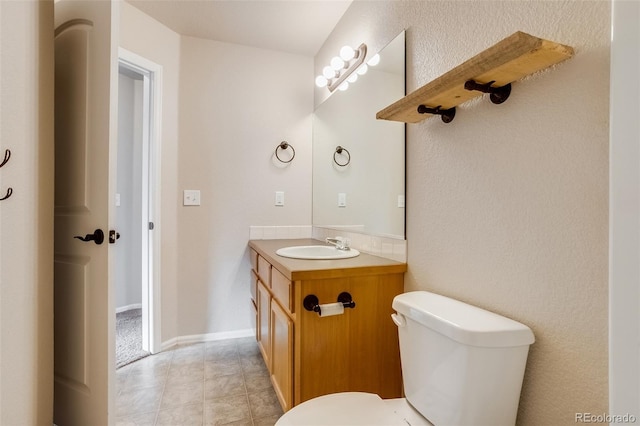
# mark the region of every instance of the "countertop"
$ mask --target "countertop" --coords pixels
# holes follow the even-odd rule
[[[323,279],[341,277],[402,273],[406,272],[408,264],[361,252],[359,256],[345,259],[321,260],[296,259],[283,257],[276,254],[276,250],[284,247],[310,245],[326,245],[326,243],[312,239],[280,239],[276,240],[249,240],[249,246],[261,255],[275,268],[292,281],[308,279]]]

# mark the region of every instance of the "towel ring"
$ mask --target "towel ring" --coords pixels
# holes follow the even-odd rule
[[[334,161],[338,166],[343,167],[347,166],[350,162],[350,154],[348,150],[347,149],[340,146],[337,146],[333,156]],[[337,160],[336,155],[338,154],[342,154],[344,150],[345,153],[346,151],[347,159],[346,163],[339,163]]]
[[[278,160],[283,163],[290,163],[295,157],[295,150],[292,145],[285,141],[283,141],[276,147],[275,151],[275,155]],[[284,160],[279,157],[278,153],[278,149],[287,150],[285,149],[291,148],[292,152],[292,157],[288,160]]]

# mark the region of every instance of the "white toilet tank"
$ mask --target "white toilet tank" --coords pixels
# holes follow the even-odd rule
[[[401,358],[405,395],[410,404],[432,423],[437,426],[448,425],[515,425],[516,416],[529,347],[534,341],[533,333],[527,326],[496,314],[447,297],[423,291],[414,291],[396,296],[392,305],[394,310],[393,319],[398,326]]]

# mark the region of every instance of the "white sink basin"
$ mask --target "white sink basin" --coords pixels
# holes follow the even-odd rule
[[[346,250],[339,250],[333,246],[312,245],[310,246],[292,246],[279,249],[276,252],[277,255],[284,257],[299,259],[328,260],[350,258],[358,256],[360,252],[354,249]]]

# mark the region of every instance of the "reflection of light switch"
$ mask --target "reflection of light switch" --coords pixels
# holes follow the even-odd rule
[[[183,193],[183,205],[186,206],[199,206],[200,204],[200,190],[184,190]]]
[[[276,191],[275,196],[275,206],[284,206],[284,192],[280,191]]]
[[[397,202],[397,207],[400,208],[404,208],[405,206],[405,196],[403,195],[398,195]]]
[[[346,207],[346,193],[338,193],[338,207]]]

